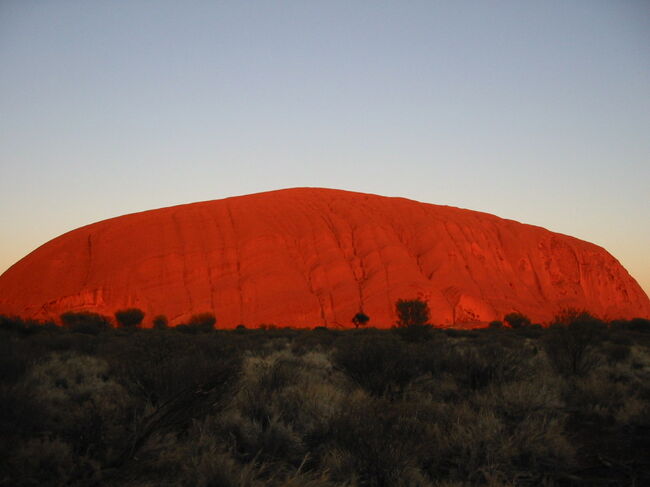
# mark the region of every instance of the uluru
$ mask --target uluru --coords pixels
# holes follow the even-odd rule
[[[125,215],[84,226],[51,240],[20,260],[0,276],[0,314],[39,319],[55,319],[66,311],[91,311],[109,315],[122,308],[137,307],[146,312],[145,327],[154,315],[165,314],[172,325],[182,323],[195,313],[214,312],[220,328],[232,328],[240,324],[253,328],[266,324],[299,327],[349,327],[352,316],[361,311],[371,317],[371,326],[390,327],[395,323],[395,301],[416,298],[428,300],[433,324],[444,326],[478,326],[514,311],[528,315],[534,322],[547,322],[562,308],[584,309],[604,319],[650,317],[650,301],[642,289],[615,258],[599,246],[575,238],[481,212],[390,197],[321,188],[295,188],[176,206]]]

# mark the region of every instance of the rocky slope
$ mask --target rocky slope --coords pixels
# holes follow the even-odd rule
[[[50,319],[67,310],[88,310],[108,314],[125,307],[138,307],[147,312],[146,325],[155,314],[164,314],[176,325],[197,312],[214,311],[220,327],[229,328],[241,323],[251,328],[263,324],[303,327],[322,325],[349,327],[352,316],[361,309],[371,317],[371,326],[386,327],[395,323],[394,304],[397,299],[418,297],[428,300],[434,324],[471,326],[503,317],[506,312],[519,311],[540,322],[548,321],[560,308],[578,307],[605,318],[650,317],[650,302],[644,292],[614,257],[596,245],[540,228],[473,211],[406,200],[329,189],[297,188],[165,208],[127,215],[91,224],[55,238],[31,253],[0,276],[0,313]]]

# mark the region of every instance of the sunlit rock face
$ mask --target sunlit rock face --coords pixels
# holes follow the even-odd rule
[[[391,327],[395,321],[395,300],[417,298],[428,300],[434,324],[446,326],[478,326],[516,310],[539,322],[548,322],[559,309],[570,307],[585,309],[603,318],[650,317],[650,300],[631,276],[607,251],[591,243],[484,213],[403,199],[325,189],[296,188],[147,211],[98,222],[65,234],[43,245],[0,276],[0,313],[41,319],[58,317],[62,312],[85,310],[108,314],[127,307],[137,307],[146,312],[145,327],[155,314],[165,314],[173,325],[188,319],[194,313],[214,311],[220,328],[231,328],[241,324],[254,328],[262,324],[302,327],[350,327],[353,315],[363,309],[375,327]]]

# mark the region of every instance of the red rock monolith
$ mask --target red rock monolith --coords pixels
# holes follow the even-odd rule
[[[369,326],[388,327],[395,323],[395,300],[418,298],[428,300],[433,324],[448,326],[477,326],[516,311],[526,314],[535,322],[547,322],[562,308],[582,308],[604,319],[650,317],[650,302],[642,289],[614,257],[596,245],[537,227],[474,211],[407,200],[330,189],[296,188],[165,208],[126,215],[88,225],[55,238],[16,263],[0,277],[0,314],[40,319],[57,318],[62,312],[85,310],[111,315],[117,310],[136,307],[146,312],[145,325],[156,315],[165,314],[172,325],[184,322],[193,314],[210,311],[217,316],[219,328],[268,324],[299,327],[352,327],[351,318],[361,310],[371,318]]]

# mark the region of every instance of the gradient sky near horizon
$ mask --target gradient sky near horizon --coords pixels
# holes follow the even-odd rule
[[[594,242],[612,252],[650,295],[650,2],[643,0],[505,1],[204,1],[0,0],[0,273],[41,244],[79,226],[126,213],[191,202],[297,186],[317,186],[404,197],[488,212]]]

